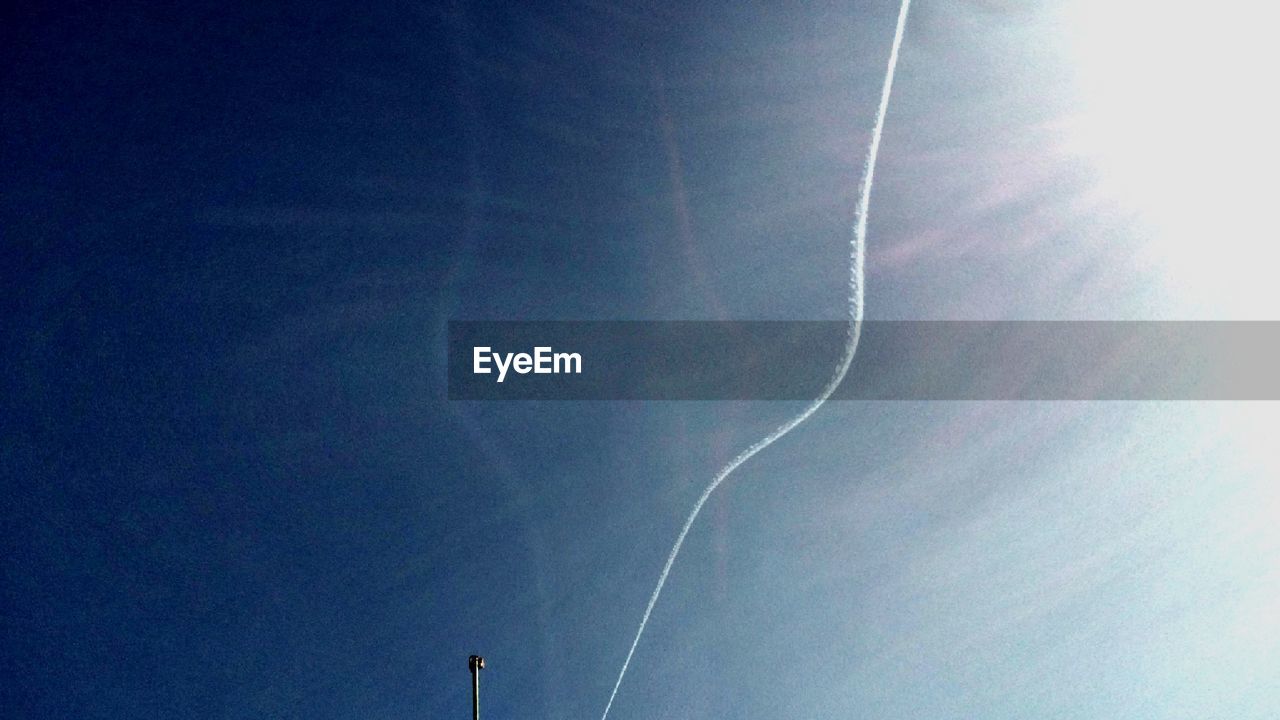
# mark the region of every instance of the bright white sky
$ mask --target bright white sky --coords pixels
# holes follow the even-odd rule
[[[1074,88],[1080,99],[1080,114],[1067,119],[1066,143],[1096,166],[1100,191],[1138,216],[1147,235],[1143,258],[1164,270],[1176,311],[1187,317],[1274,319],[1280,311],[1280,288],[1274,277],[1280,254],[1270,216],[1274,201],[1274,170],[1280,160],[1276,131],[1280,124],[1274,69],[1280,66],[1280,53],[1272,35],[1278,18],[1274,4],[1234,0],[1212,4],[1135,0],[1069,0],[1049,16],[1059,21]]]

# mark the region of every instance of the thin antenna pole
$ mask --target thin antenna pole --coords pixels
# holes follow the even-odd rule
[[[479,720],[479,671],[485,667],[485,662],[483,658],[477,655],[471,655],[468,660],[468,664],[472,677],[472,701],[473,720]]]

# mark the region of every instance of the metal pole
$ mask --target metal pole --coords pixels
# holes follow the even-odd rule
[[[485,662],[483,658],[477,655],[471,655],[468,660],[468,664],[472,677],[472,700],[473,720],[479,720],[479,671],[485,667]]]

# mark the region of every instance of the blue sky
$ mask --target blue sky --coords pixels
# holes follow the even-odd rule
[[[801,406],[789,403],[451,403],[445,400],[443,325],[450,319],[840,319],[854,197],[897,7],[879,2],[777,3],[276,3],[29,7],[4,24],[3,299],[4,646],[0,714],[15,717],[447,717],[468,711],[467,654],[486,655],[485,717],[595,718],[602,710],[662,562],[691,505],[719,465]],[[712,499],[687,540],[610,717],[1266,718],[1276,706],[1280,534],[1273,403],[840,403],[752,461]],[[1233,55],[1222,114],[1242,118],[1220,163],[1168,144],[1171,167],[1220,170],[1195,209],[1233,209],[1211,242],[1229,253],[1191,252],[1168,218],[1205,226],[1170,182],[1156,201],[1118,189],[1164,182],[1165,166],[1134,177],[1131,129],[1094,121],[1130,109],[1088,72],[1114,37],[1089,35],[1091,3],[920,2],[911,14],[877,172],[868,249],[867,316],[881,319],[1273,318],[1276,307],[1247,172],[1275,151],[1248,86],[1265,65]],[[1160,102],[1161,58],[1200,90],[1172,40],[1152,33],[1150,63],[1121,74],[1142,105]],[[1222,20],[1176,16],[1164,27],[1217,39]]]

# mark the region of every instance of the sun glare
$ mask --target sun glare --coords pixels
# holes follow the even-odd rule
[[[1280,285],[1273,276],[1280,254],[1263,215],[1273,201],[1275,163],[1280,159],[1275,138],[1278,117],[1272,73],[1280,64],[1280,53],[1270,35],[1272,4],[1231,0],[1221,3],[1170,3],[1151,0],[1072,0],[1064,20],[1080,111],[1070,122],[1069,144],[1096,168],[1100,191],[1137,217],[1146,239],[1143,259],[1163,271],[1177,300],[1177,310],[1195,317],[1274,318],[1280,315]]]

